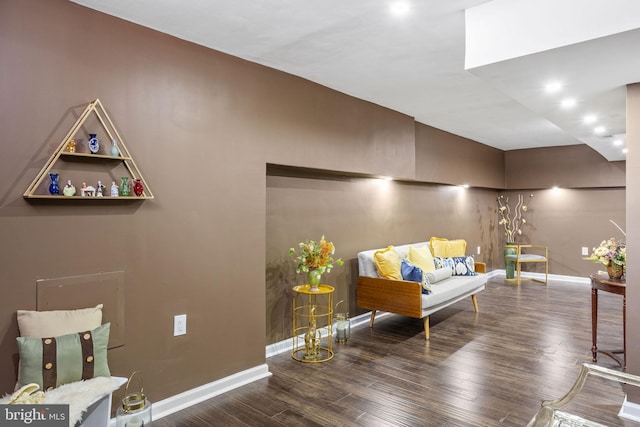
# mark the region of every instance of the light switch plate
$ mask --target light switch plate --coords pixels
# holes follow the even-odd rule
[[[178,315],[174,316],[174,336],[185,335],[187,330],[187,315],[185,314],[180,314],[182,315]]]
[[[589,254],[589,248],[587,247],[582,247],[582,255],[584,256],[588,256]]]

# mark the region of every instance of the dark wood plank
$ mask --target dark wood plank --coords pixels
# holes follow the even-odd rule
[[[348,342],[334,345],[335,358],[327,363],[307,364],[294,361],[288,353],[275,356],[266,361],[274,375],[153,422],[155,427],[192,426],[435,426],[439,427],[524,426],[534,415],[543,399],[555,399],[567,392],[577,377],[580,364],[591,361],[590,285],[550,281],[548,287],[526,281],[518,287],[491,279],[486,290],[477,296],[481,312],[475,313],[471,301],[464,300],[431,316],[431,341],[425,341],[422,320],[395,315],[377,319],[372,330],[366,324],[354,329]],[[578,399],[567,409],[595,421],[612,426],[629,426],[634,424],[616,417],[625,393],[621,385],[598,378],[589,379]],[[622,346],[622,299],[617,295],[602,293],[600,297],[599,322],[599,345],[612,348]],[[598,364],[619,370],[614,361],[601,354]]]

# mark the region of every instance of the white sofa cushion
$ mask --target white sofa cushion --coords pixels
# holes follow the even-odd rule
[[[428,315],[454,302],[472,295],[485,287],[487,280],[486,275],[482,274],[475,276],[453,276],[440,282],[435,283],[431,285],[431,293],[428,295],[422,295],[422,305],[423,315]]]

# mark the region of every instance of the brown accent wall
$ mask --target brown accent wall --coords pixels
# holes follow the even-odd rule
[[[499,262],[493,190],[457,188],[411,181],[457,184],[465,177],[474,186],[503,189],[502,153],[415,123],[410,117],[268,68],[200,47],[61,0],[5,0],[0,3],[0,47],[1,66],[0,134],[3,153],[0,157],[0,293],[0,392],[10,392],[15,378],[16,309],[35,309],[37,280],[124,270],[126,345],[108,351],[112,373],[127,377],[134,369],[143,369],[148,398],[155,401],[266,362],[264,345],[287,335],[288,301],[270,299],[279,290],[286,292],[299,277],[292,274],[286,250],[298,241],[324,233],[338,245],[338,255],[348,260],[347,266],[330,274],[327,280],[339,286],[338,297],[353,296],[353,260],[358,250],[427,238],[431,235],[467,238],[471,248],[481,245],[481,258],[495,264]],[[154,192],[156,200],[135,203],[26,202],[21,195],[87,103],[99,96]],[[319,177],[265,170],[268,163],[340,172]],[[341,175],[389,175],[405,180],[391,183],[384,192],[372,180]],[[188,335],[172,337],[173,315],[187,313]],[[463,148],[468,155],[457,162],[447,147]]]
[[[266,162],[275,161],[302,166],[414,177],[414,126],[412,118],[289,75],[197,46],[62,0],[8,0],[0,3],[0,53],[2,64],[0,125],[3,148],[0,171],[0,228],[2,232],[0,285],[2,289],[0,329],[0,391],[10,392],[16,377],[16,309],[36,309],[36,280],[123,270],[125,274],[126,345],[109,351],[112,373],[127,377],[135,368],[144,370],[146,391],[153,402],[265,362],[265,228]],[[21,195],[88,101],[100,98],[154,192],[156,200],[135,203],[26,202]],[[172,337],[174,314],[187,313],[187,336]]]
[[[534,188],[550,188],[554,186],[565,188],[582,188],[625,187],[625,161],[610,162],[587,145],[564,146],[505,151],[505,172],[507,189]]]
[[[287,256],[288,249],[307,239],[318,240],[324,234],[337,248],[335,256],[343,259],[345,264],[324,275],[323,282],[336,287],[335,302],[343,300],[351,315],[362,313],[355,305],[355,284],[357,273],[357,253],[364,250],[425,241],[431,237],[464,238],[468,243],[468,254],[475,254],[479,245],[482,251],[475,259],[487,262],[491,266],[501,261],[494,256],[498,253],[497,242],[494,190],[464,189],[458,186],[388,181],[377,179],[313,174],[275,168],[270,168],[267,180],[266,252],[267,326],[267,343],[273,343],[291,337],[291,320],[292,286],[306,282],[304,274],[296,274],[294,261]]]
[[[502,189],[505,185],[505,152],[421,123],[416,123],[416,179],[425,182],[435,182],[456,185],[468,185],[475,187],[493,188]]]
[[[312,181],[319,189],[331,219],[343,218],[337,231],[321,222],[311,227],[295,227],[290,235],[268,232],[282,240],[268,242],[265,229],[267,185],[266,163],[273,163],[370,175],[388,175],[408,180],[415,180],[415,122],[408,116],[345,95],[307,81],[164,35],[63,0],[8,0],[0,3],[0,53],[2,64],[0,125],[3,148],[0,171],[1,289],[0,391],[11,391],[16,376],[16,309],[36,309],[36,280],[91,274],[107,271],[125,271],[125,345],[108,351],[112,373],[126,377],[135,369],[144,370],[146,392],[153,402],[265,362],[266,325],[265,244],[279,255],[296,241],[325,231],[329,237],[352,227],[368,209],[370,197],[358,196],[347,212],[333,202],[351,199],[359,184]],[[157,198],[152,201],[125,203],[26,202],[21,195],[88,102],[100,98]],[[372,240],[363,229],[362,239],[344,245],[345,237],[336,236],[344,257],[351,260],[357,250],[414,236],[422,241],[433,221],[424,217],[424,228],[410,214],[420,214],[413,201],[414,194],[445,191],[406,188],[382,204],[402,203],[388,210],[379,208],[377,220],[364,223],[385,228],[380,236]],[[173,315],[187,315],[188,335],[173,338]],[[448,216],[453,193],[436,197],[442,217]],[[309,210],[308,191],[299,191],[291,202]],[[488,215],[487,200],[464,204]],[[483,240],[475,224],[470,239],[475,244]],[[446,228],[432,228],[446,234],[456,227]],[[380,203],[381,194],[371,193],[374,202]],[[287,212],[275,197],[276,208]],[[279,219],[295,222],[292,216]]]
[[[553,274],[582,277],[587,277],[599,270],[603,270],[604,266],[584,260],[581,249],[586,246],[590,251],[602,241],[611,237],[624,240],[624,237],[610,221],[615,221],[623,230],[626,224],[625,205],[625,188],[609,188],[567,189],[561,188],[556,190],[550,189],[537,189],[501,192],[500,194],[509,198],[513,209],[519,193],[525,196],[525,201],[528,205],[528,210],[523,214],[527,222],[522,228],[522,235],[516,237],[516,243],[544,245],[549,248],[549,272]],[[499,245],[506,244],[503,226],[498,226]],[[528,271],[544,272],[542,265],[533,265],[527,267]],[[496,268],[504,268],[504,262],[501,258]],[[529,194],[535,195],[528,202]]]

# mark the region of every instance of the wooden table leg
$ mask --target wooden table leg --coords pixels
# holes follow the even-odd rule
[[[592,310],[592,349],[591,347],[592,355],[592,361],[597,363],[597,323],[598,301],[598,293],[596,288],[592,288],[591,296]]]

